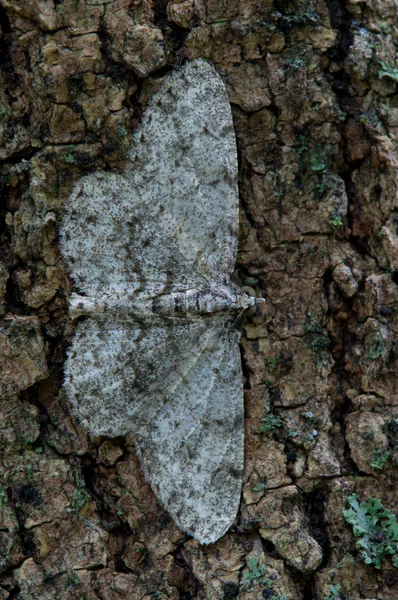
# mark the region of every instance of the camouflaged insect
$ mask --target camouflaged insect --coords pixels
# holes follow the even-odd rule
[[[145,476],[160,502],[180,528],[203,543],[212,543],[223,535],[235,519],[240,499],[243,467],[243,397],[241,364],[238,343],[240,334],[233,325],[237,312],[258,302],[240,291],[230,280],[236,261],[238,216],[237,151],[227,92],[213,67],[199,59],[166,80],[155,97],[137,133],[129,163],[123,174],[96,173],[83,177],[67,201],[61,234],[61,250],[80,295],[73,294],[69,305],[73,318],[84,314],[87,318],[78,322],[65,370],[65,389],[77,416],[92,435],[121,436],[131,431]]]

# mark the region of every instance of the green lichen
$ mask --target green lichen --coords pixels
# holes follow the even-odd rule
[[[354,535],[358,540],[356,544],[361,557],[367,565],[373,565],[376,569],[380,569],[382,563],[387,557],[391,557],[392,562],[395,567],[398,567],[398,524],[396,520],[396,516],[387,509],[385,509],[379,499],[370,497],[365,502],[359,503],[355,492],[347,499],[348,509],[343,511],[344,516],[347,522],[352,526]]]
[[[261,428],[260,428],[262,433],[266,433],[270,431],[275,431],[279,429],[282,425],[282,420],[281,416],[270,413],[269,414],[262,418],[261,421]]]
[[[265,575],[267,568],[266,566],[259,566],[259,561],[258,557],[252,556],[247,560],[247,564],[248,568],[243,570],[241,582],[240,586],[241,590],[245,591],[249,590],[256,585],[260,585],[264,589],[271,589],[273,585],[275,576],[270,576],[273,578],[266,578]]]
[[[281,359],[281,355],[279,354],[275,356],[268,359],[268,369],[271,373],[275,371],[276,370]]]
[[[359,119],[362,124],[372,129],[379,128],[381,124],[382,124],[380,119],[375,112],[371,111],[367,111],[367,112],[361,114]]]
[[[372,360],[376,360],[382,357],[385,349],[386,347],[386,343],[384,339],[383,339],[379,334],[373,344],[369,347],[367,357]]]
[[[74,573],[69,574],[67,578],[66,584],[68,587],[75,586],[80,586],[81,584],[81,582],[77,574],[78,573],[72,572]]]
[[[89,499],[89,495],[86,490],[85,483],[83,477],[80,472],[76,472],[75,479],[76,487],[73,492],[73,508],[77,513]]]
[[[119,136],[124,136],[128,135],[128,131],[124,125],[119,125],[117,129],[117,132]]]
[[[303,435],[303,440],[304,444],[310,444],[310,446],[313,446],[318,436],[318,431],[314,429],[314,430],[308,432]]]
[[[381,471],[384,467],[385,464],[388,460],[390,456],[391,452],[388,450],[384,450],[382,451],[374,451],[372,457],[370,461],[370,465],[373,469]]]
[[[342,596],[340,594],[340,590],[342,589],[341,585],[337,584],[336,586],[332,585],[329,585],[329,594],[328,596],[323,599],[325,600],[342,600]]]
[[[321,176],[327,175],[327,171],[328,165],[333,159],[335,152],[333,145],[329,144],[324,145],[318,144],[311,148],[311,140],[302,134],[298,136],[298,144],[297,152],[300,157],[301,171],[312,171],[313,173],[317,173]]]
[[[330,216],[329,221],[330,225],[334,228],[337,228],[343,225],[343,221],[341,215],[337,214]]]
[[[256,491],[255,492],[259,491],[263,491],[265,488],[265,484],[263,483],[259,483],[252,487],[252,491]]]
[[[288,65],[289,66],[294,70],[299,70],[305,67],[306,65],[306,61],[304,58],[298,57],[294,57],[296,58],[288,58],[286,61]]]
[[[288,15],[285,15],[281,18],[279,23],[282,28],[292,29],[298,27],[308,25],[315,25],[320,23],[320,16],[314,9],[310,8],[305,8]]]
[[[259,566],[259,559],[256,557],[250,557],[247,561],[247,569],[244,569],[242,574],[241,589],[248,590],[255,584],[262,582],[264,578],[265,573],[267,569],[265,566]]]
[[[74,510],[79,511],[86,502],[88,500],[88,496],[87,492],[83,489],[74,489],[73,494]]]
[[[398,82],[398,67],[394,65],[388,64],[388,63],[384,61],[380,61],[381,68],[378,72],[378,76],[381,78],[387,78],[391,79],[396,82]]]
[[[311,170],[314,171],[323,171],[326,167],[327,166],[326,163],[321,162],[317,156],[313,156],[311,159]]]
[[[76,163],[75,157],[74,157],[72,153],[68,153],[68,154],[65,159],[65,162],[69,164],[73,164]]]
[[[300,416],[301,418],[306,419],[313,420],[314,418],[314,413],[311,411],[306,411],[305,413],[301,413]]]
[[[307,145],[306,136],[302,135],[299,135],[299,140],[301,144],[297,150],[297,153],[300,155],[309,149],[309,146]]]
[[[8,498],[6,488],[4,487],[0,487],[0,514],[4,509],[6,505],[7,507],[8,502]]]
[[[340,122],[344,122],[347,118],[347,113],[345,111],[339,110],[336,114],[337,117]]]
[[[28,464],[24,466],[25,475],[27,479],[30,479],[33,475],[33,466],[30,464]]]
[[[283,57],[283,61],[287,68],[294,71],[302,69],[306,67],[312,59],[314,54],[314,50],[305,44],[300,44],[289,50],[287,55]]]

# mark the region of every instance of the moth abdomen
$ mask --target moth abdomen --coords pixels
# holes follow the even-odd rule
[[[168,294],[163,294],[156,297],[152,300],[152,309],[153,313],[163,316],[186,316],[186,303],[185,292],[175,292]]]
[[[204,290],[192,289],[182,292],[176,292],[160,295],[153,299],[152,304],[152,311],[158,315],[174,317],[187,317],[204,316],[222,312],[230,312],[236,308],[236,295],[234,291],[226,288],[218,291],[208,289]]]

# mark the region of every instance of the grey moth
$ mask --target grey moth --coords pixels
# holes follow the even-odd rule
[[[212,543],[224,534],[235,520],[240,500],[242,480],[244,424],[242,371],[238,344],[240,334],[234,326],[235,313],[256,303],[229,280],[236,262],[238,217],[237,150],[229,102],[223,82],[210,63],[197,59],[166,79],[154,98],[136,134],[128,165],[121,175],[109,172],[93,173],[82,178],[67,201],[61,229],[61,251],[78,292],[70,298],[71,317],[86,316],[79,320],[65,366],[65,390],[76,415],[92,435],[121,436],[131,432],[146,479],[163,507],[168,511],[179,528],[203,543]]]

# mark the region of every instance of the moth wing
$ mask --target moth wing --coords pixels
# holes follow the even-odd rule
[[[236,257],[238,216],[237,160],[236,145],[229,102],[222,80],[210,64],[199,60],[191,63],[174,76],[168,78],[155,98],[136,135],[136,148],[123,175],[107,172],[91,174],[83,178],[67,200],[61,231],[61,251],[80,290],[90,295],[122,294],[128,291],[146,297],[192,287],[204,287],[208,281],[223,281],[234,269]]]
[[[208,325],[199,343],[195,359],[184,376],[178,378],[166,393],[166,400],[160,404],[154,395],[143,406],[143,410],[136,423],[134,431],[135,445],[146,477],[160,502],[173,518],[177,525],[202,543],[211,543],[217,540],[228,530],[235,520],[240,501],[243,471],[244,413],[243,404],[243,389],[240,354],[238,345],[239,333],[221,323],[213,326]]]
[[[155,317],[139,321],[129,316],[128,321],[113,313],[111,318],[89,318],[78,323],[72,344],[68,351],[68,355],[65,367],[65,389],[76,414],[92,435],[105,435],[113,437],[132,432],[134,415],[140,411],[147,397],[156,396],[156,402],[163,402],[162,398],[166,393],[165,382],[188,370],[191,360],[196,360],[197,346],[205,328],[202,321],[187,323],[178,321],[174,327],[168,326],[171,320],[162,320]]]
[[[162,293],[203,285],[205,280],[197,273],[181,252],[177,244],[162,231],[151,213],[140,205],[141,199],[129,180],[118,174],[106,172],[91,174],[82,178],[66,202],[66,210],[62,225],[60,244],[62,253],[77,287],[89,296],[100,297],[108,294],[112,296],[135,292],[136,296],[152,297]]]
[[[97,319],[88,319],[79,323],[66,365],[65,389],[77,415],[92,435],[119,436],[131,431],[145,476],[163,506],[172,516],[179,527],[204,543],[214,542],[230,527],[236,516],[240,498],[243,466],[243,397],[241,367],[238,345],[239,335],[224,318],[210,321],[181,322],[177,319],[166,322],[159,321],[147,329],[137,322],[117,320],[110,322]]]
[[[194,271],[203,275],[208,281],[223,280],[233,272],[236,260],[238,217],[237,150],[230,106],[227,93],[221,78],[211,65],[200,59],[188,64],[180,71],[165,80],[159,92],[154,98],[135,137],[135,147],[132,152],[132,160],[126,172],[132,179],[142,198],[142,205],[149,208],[156,217],[157,226],[176,243],[189,263],[194,266]]]

